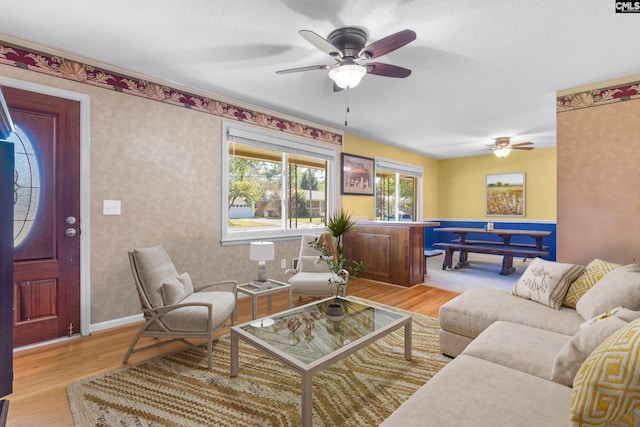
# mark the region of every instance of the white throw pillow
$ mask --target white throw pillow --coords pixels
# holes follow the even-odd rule
[[[613,316],[604,318],[580,330],[573,336],[571,340],[564,345],[556,357],[553,365],[551,379],[552,381],[572,387],[575,376],[582,364],[586,359],[601,343],[615,332],[629,323],[624,320]]]
[[[618,306],[623,306],[632,310],[640,310],[640,264],[629,264],[609,272],[581,297],[576,304],[576,311],[586,320],[590,319],[599,314],[613,309]]]
[[[584,266],[564,263],[560,263],[544,260],[540,258],[533,259],[512,290],[512,294],[541,303],[555,309],[559,309],[569,286],[575,279],[581,275],[585,268]]]

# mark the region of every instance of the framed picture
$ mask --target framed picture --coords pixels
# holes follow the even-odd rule
[[[374,196],[375,168],[375,164],[374,159],[365,157],[342,153],[342,194]]]
[[[505,174],[487,175],[486,180],[486,216],[525,216],[525,173],[512,173],[510,174]]]

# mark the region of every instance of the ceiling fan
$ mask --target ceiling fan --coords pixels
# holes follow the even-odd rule
[[[300,30],[299,34],[310,43],[335,59],[336,64],[317,65],[281,70],[275,72],[281,74],[315,70],[329,70],[329,76],[334,82],[334,91],[352,88],[358,85],[363,76],[367,73],[386,77],[405,78],[411,74],[411,70],[398,66],[376,62],[361,63],[357,61],[365,61],[377,58],[398,49],[416,39],[416,33],[408,29],[390,35],[367,45],[367,32],[361,28],[353,27],[344,27],[332,31],[326,39],[309,30]]]
[[[534,149],[533,142],[525,142],[514,144],[510,144],[510,137],[500,137],[495,139],[495,143],[488,146],[492,147],[491,149],[496,156],[500,158],[506,157],[512,150],[530,150]]]

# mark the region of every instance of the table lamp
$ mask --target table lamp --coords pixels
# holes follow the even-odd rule
[[[275,256],[274,251],[274,242],[251,242],[250,247],[250,260],[258,261],[258,277],[257,282],[262,283],[266,282],[267,279],[266,274],[265,261],[273,260]]]

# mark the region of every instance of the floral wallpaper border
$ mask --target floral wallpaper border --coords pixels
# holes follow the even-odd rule
[[[640,82],[635,82],[631,83],[627,83],[612,87],[592,90],[563,96],[556,99],[557,113],[614,103],[636,99],[640,99]]]
[[[122,75],[58,56],[32,51],[25,48],[9,45],[4,42],[0,41],[0,63],[20,68],[120,92],[199,111],[279,131],[339,145],[342,144],[342,134],[316,128],[236,106],[222,101],[183,92],[170,87]]]

